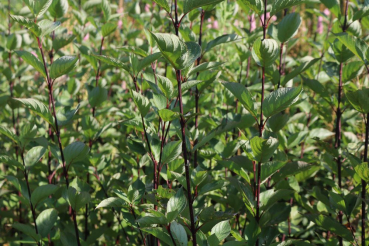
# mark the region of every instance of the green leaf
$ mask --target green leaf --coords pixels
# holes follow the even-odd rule
[[[33,112],[35,113],[49,123],[49,124],[54,125],[53,118],[48,108],[41,102],[35,99],[30,98],[28,99],[18,98],[14,98],[12,99],[19,102],[22,104]]]
[[[6,136],[16,143],[17,144],[19,144],[20,141],[18,137],[14,132],[13,134],[13,130],[11,130],[2,126],[0,126],[0,133]]]
[[[354,168],[356,172],[362,180],[367,181],[365,182],[369,182],[369,167],[367,162],[363,162],[365,163],[362,163],[354,167]]]
[[[360,203],[361,199],[361,198],[356,195],[352,194],[347,194],[344,198],[346,209],[346,213],[347,215],[351,215],[351,214],[356,208]]]
[[[268,127],[270,127],[273,132],[277,132],[284,128],[286,126],[289,119],[289,115],[287,114],[280,113],[273,115],[268,121]]]
[[[16,160],[15,160],[11,157],[3,155],[0,155],[0,163],[2,163],[6,164],[10,166],[14,166],[20,169],[20,170],[24,170],[24,166],[19,162]],[[1,132],[1,128],[2,128],[0,125],[0,134]]]
[[[279,144],[278,140],[274,138],[264,139],[261,138],[256,136],[257,137],[252,138],[250,141],[251,148],[254,156],[254,159],[260,163],[269,161],[270,157],[272,157]]]
[[[335,16],[339,16],[341,13],[340,4],[339,0],[320,0]]]
[[[352,19],[353,22],[357,20],[362,19],[364,17],[369,16],[369,7],[368,5],[364,5],[359,11],[355,11],[354,15]]]
[[[216,136],[228,131],[229,131],[239,126],[240,122],[235,121],[231,121],[224,124],[223,124],[219,126],[211,131],[198,142],[194,147],[192,151],[194,151],[196,150],[207,143],[208,142],[213,138]],[[250,124],[251,127],[254,124]]]
[[[250,114],[256,118],[257,117],[257,113],[255,112],[254,105],[255,104],[252,98],[251,94],[245,87],[245,86],[239,83],[231,82],[223,82],[222,85],[228,89],[239,101],[244,107],[244,108],[250,112]]]
[[[343,43],[338,39],[336,39],[331,45],[331,47],[334,53],[334,55],[336,59],[339,63],[344,63],[355,55],[347,48],[344,43]]]
[[[105,20],[106,21],[108,21],[110,19],[111,15],[111,11],[110,2],[107,0],[102,0],[101,3],[101,8],[102,8]]]
[[[137,204],[141,202],[141,200],[145,193],[145,184],[139,179],[137,179],[129,188],[128,190],[127,197],[131,204]]]
[[[268,180],[268,178],[272,176],[275,173],[281,169],[286,163],[287,162],[274,161],[270,161],[272,162],[267,162],[263,163],[262,167],[261,168],[261,183],[263,183]]]
[[[339,210],[340,211],[346,211],[346,207],[345,202],[341,195],[333,192],[331,191],[329,191],[329,195],[330,205],[334,208]]]
[[[191,11],[197,8],[198,8],[209,5],[214,4],[215,4],[225,1],[223,0],[185,0],[183,4],[183,9],[184,15],[185,15]]]
[[[264,11],[264,1],[262,0],[238,0],[236,1],[240,2],[245,5],[252,10],[258,15],[261,15]]]
[[[185,61],[186,57],[183,55],[187,53],[187,47],[184,41],[180,40],[176,35],[170,34],[155,33],[151,33],[153,37],[156,41],[160,50],[165,58],[177,69],[179,69],[183,68],[182,66]]]
[[[195,61],[201,56],[201,47],[195,42],[186,42],[187,52],[185,55],[186,59],[182,66],[183,66],[183,69],[189,68],[194,65]]]
[[[111,197],[106,199],[105,199],[99,203],[96,209],[106,207],[106,208],[119,207],[123,207],[127,205],[127,202],[124,200],[120,198],[116,197]]]
[[[195,168],[191,174],[191,179],[194,186],[196,186],[202,183],[208,176],[208,171],[204,171],[200,168],[197,168],[196,170]]]
[[[83,45],[78,45],[80,46],[77,46],[79,50],[82,55],[91,65],[96,72],[98,69],[98,60],[97,62],[98,57],[95,56],[91,50],[87,47]]]
[[[25,51],[16,51],[17,55],[21,57],[26,63],[30,65],[34,68],[42,75],[46,78],[46,74],[44,66],[42,62],[35,56],[29,52]]]
[[[296,35],[301,24],[302,20],[299,14],[297,13],[291,13],[284,17],[280,23],[278,24],[276,28],[269,29],[268,32],[273,29],[273,33],[270,33],[271,36],[276,39],[281,43],[285,43],[291,39],[292,37]],[[275,31],[277,32],[275,34],[274,30]]]
[[[54,226],[55,222],[57,221],[58,215],[57,210],[53,208],[52,208],[44,210],[40,213],[36,220],[36,222],[38,229],[39,234],[44,238],[48,236],[49,233]]]
[[[297,102],[298,98],[302,91],[302,86],[300,86],[296,88],[280,88],[275,91],[274,91],[267,96],[264,101],[263,106],[263,114],[268,118],[284,110],[292,105]]]
[[[139,110],[140,113],[144,118],[149,111],[150,109],[150,101],[144,96],[139,93],[135,92],[136,91],[131,90],[131,93],[134,101]]]
[[[104,102],[107,100],[108,94],[107,90],[104,88],[102,88],[99,86],[92,88],[92,91],[90,91],[88,100],[91,107],[95,107],[99,106]]]
[[[265,191],[260,194],[260,200],[262,204],[261,207],[261,209],[265,211],[267,210],[273,205],[277,202],[283,199],[285,200],[289,199],[294,192],[293,190],[289,190],[283,189],[275,190],[271,189]]]
[[[174,89],[173,87],[173,83],[166,77],[156,74],[157,82],[160,89],[164,94],[167,99],[171,99],[173,96]]]
[[[94,7],[100,7],[101,1],[102,0],[90,0],[86,1],[83,5],[83,9],[85,10],[89,10]],[[76,6],[77,8],[77,3]]]
[[[188,76],[195,75],[193,74],[199,73],[201,72],[210,70],[216,68],[220,66],[225,63],[219,62],[205,62],[195,67],[190,70]]]
[[[32,192],[31,199],[32,204],[35,206],[40,202],[56,192],[59,188],[58,186],[50,184],[46,184],[48,185],[43,185],[38,187]]]
[[[6,48],[11,51],[17,49],[15,48],[19,48],[22,42],[22,36],[18,34],[13,34],[15,33],[11,34],[7,37]]]
[[[369,113],[369,88],[362,88],[364,89],[353,91],[345,91],[345,94],[350,104],[358,111],[365,114]]]
[[[366,56],[366,52],[368,48],[367,44],[363,41],[362,40],[349,35],[350,34],[344,33],[338,33],[340,34],[335,34],[337,38],[341,41],[343,45],[347,48],[359,58],[366,64],[368,64],[367,58]]]
[[[318,61],[321,59],[319,58],[315,58],[317,59],[311,59],[307,61],[302,62],[302,64],[298,67],[294,69],[289,73],[282,79],[281,84],[283,87],[289,80],[293,79],[300,74],[308,69],[312,66]]]
[[[170,13],[171,12],[170,7],[167,1],[168,0],[152,0],[159,5],[161,7],[168,13]]]
[[[305,3],[308,0],[275,0],[271,5],[270,3],[271,7],[270,16],[272,16],[281,11],[288,8],[301,4]]]
[[[70,144],[64,149],[64,153],[66,164],[69,165],[73,163],[84,159],[87,155],[89,151],[89,147],[83,143],[78,141]]]
[[[69,44],[70,43],[75,39],[75,36],[66,33],[66,34],[55,35],[55,38],[52,45],[53,45],[53,48],[57,51],[62,48]]]
[[[284,165],[279,171],[273,175],[272,179],[276,182],[285,178],[296,174],[310,169],[311,168],[316,166],[314,165],[312,165],[302,161],[292,161],[294,162],[289,162]]]
[[[258,65],[263,67],[267,67],[273,64],[278,57],[279,55],[279,48],[278,44],[275,40],[271,39],[266,39],[262,40],[261,37],[254,42],[252,51],[252,55],[255,61]]]
[[[142,231],[150,234],[157,238],[162,242],[170,246],[172,246],[174,245],[169,234],[162,229],[164,228],[156,227],[149,227],[147,228],[141,228]]]
[[[151,213],[146,213],[145,216],[137,220],[138,223],[140,223],[140,225],[145,227],[145,225],[154,225],[152,224],[167,225],[168,223],[168,221],[166,219],[164,214],[158,211],[153,210],[149,212]]]
[[[362,74],[363,68],[363,63],[360,61],[350,61],[350,62],[344,65],[343,68],[342,75],[342,79],[343,83],[350,81]]]
[[[57,21],[58,22],[49,21],[51,20],[44,19],[39,22],[38,25],[40,27],[41,31],[40,37],[43,37],[49,34],[57,29],[61,24],[61,23]]]
[[[175,69],[180,70],[190,67],[196,60],[201,54],[201,47],[197,43],[193,42],[188,42],[186,43],[173,34],[161,33],[151,33],[153,38],[155,39],[162,54],[172,65]]]
[[[48,10],[49,10],[51,16],[55,18],[62,18],[68,12],[69,6],[68,0],[53,0],[51,5],[50,6]]]
[[[224,188],[224,181],[220,180],[216,181],[213,182],[209,183],[208,183],[203,186],[199,192],[199,195],[203,195],[209,192],[214,190],[221,189],[223,186]]]
[[[22,16],[14,15],[10,15],[13,21],[14,21],[22,25],[23,26],[27,27],[36,37],[40,37],[39,36],[41,33],[42,32],[40,27],[33,21],[26,18]]]
[[[52,3],[52,0],[28,0],[28,1],[32,7],[31,11],[32,11],[36,18],[38,18],[42,16],[48,9]]]
[[[38,243],[41,239],[40,235],[36,233],[34,227],[33,227],[29,225],[23,224],[16,222],[12,224],[12,227],[25,234],[32,238],[34,241]]]
[[[197,80],[191,80],[181,84],[182,93],[183,93],[195,86],[204,82],[205,81]],[[174,94],[177,95],[178,95],[178,92],[177,87]]]
[[[65,108],[62,109],[58,111],[56,115],[57,117],[58,126],[63,126],[67,125],[72,122],[73,118],[78,111],[80,107],[80,104],[78,104],[76,108],[72,110],[65,112]]]
[[[137,67],[137,72],[140,72],[145,68],[153,63],[157,60],[162,56],[160,52],[158,52],[156,53],[150,54],[140,61]]]
[[[170,228],[171,234],[177,246],[187,246],[188,244],[187,234],[183,226],[175,221],[174,221],[170,224]]]
[[[103,62],[113,66],[121,68],[127,71],[128,72],[130,72],[130,67],[121,61],[115,58],[102,55],[94,55],[92,56]]]
[[[185,209],[187,204],[187,200],[183,192],[183,188],[180,188],[173,197],[170,198],[167,205],[167,219],[169,223],[170,223],[177,218],[177,216],[181,214],[184,209]]]
[[[78,57],[77,56],[73,56],[67,55],[69,56],[63,56],[54,61],[51,66],[50,71],[50,77],[53,79],[55,79],[69,73],[75,66],[76,62],[78,61]]]
[[[136,46],[122,46],[124,47],[120,47],[116,49],[121,50],[127,53],[130,53],[138,55],[142,57],[144,57],[148,56],[148,53],[144,50]],[[150,34],[150,38],[151,36],[150,32],[148,32],[145,28],[145,34],[146,32]]]
[[[229,223],[229,221],[224,221],[217,223],[211,230],[211,235],[208,240],[211,246],[212,245],[217,245],[226,238],[227,238],[231,231],[231,227]]]
[[[162,164],[169,163],[174,160],[177,159],[182,152],[182,141],[180,140],[178,141],[173,141],[166,144],[163,150]]]
[[[38,147],[34,147],[28,151],[24,159],[26,167],[29,168],[36,164],[44,155],[46,152],[46,148],[42,146],[36,146]]]
[[[261,233],[261,229],[256,220],[253,216],[249,216],[249,218],[250,222],[248,226],[248,230],[245,230],[245,234],[246,234],[248,238],[248,242],[250,245],[254,245],[258,238],[260,233]]]
[[[101,28],[102,36],[105,37],[106,37],[113,32],[114,32],[117,27],[117,25],[113,23],[107,22],[109,23],[104,24]]]
[[[205,53],[209,51],[213,48],[219,45],[227,43],[240,41],[243,38],[235,34],[226,34],[221,36],[220,36],[209,42],[207,44],[205,51],[204,51]]]
[[[163,121],[167,122],[168,121],[172,121],[176,119],[180,118],[180,113],[172,111],[173,110],[166,109],[162,109],[158,111],[159,115]]]
[[[76,212],[77,210],[77,212],[88,203],[91,199],[91,197],[89,193],[87,192],[78,192],[75,188],[70,186],[67,191],[67,199],[69,203]]]
[[[313,215],[305,215],[306,217],[317,225],[331,232],[340,236],[349,241],[353,241],[354,240],[351,232],[338,222],[332,218],[321,215],[315,215],[311,214]]]

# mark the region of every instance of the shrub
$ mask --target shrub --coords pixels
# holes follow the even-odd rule
[[[367,215],[369,123],[369,56],[366,33],[369,28],[369,6],[367,1],[299,0],[173,0],[136,1],[80,0],[2,1],[1,50],[2,56],[0,94],[0,189],[1,222],[0,243],[7,245],[35,244],[40,245],[228,245],[368,245]]]

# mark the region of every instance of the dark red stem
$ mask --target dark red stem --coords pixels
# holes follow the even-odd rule
[[[100,75],[101,63],[100,59],[98,62],[98,67],[95,80],[96,81],[95,86],[96,87],[98,87],[98,83]],[[99,53],[99,55],[102,55],[102,50],[104,42],[104,37],[101,38],[101,43]],[[92,112],[94,118],[95,116],[96,107],[93,107]]]
[[[262,163],[258,161],[257,181],[256,198],[257,202],[256,207],[256,220],[258,224],[260,220],[260,194],[261,178],[260,180],[261,174],[261,167]],[[261,101],[261,110],[260,114],[259,133],[259,137],[262,137],[264,128],[263,109],[264,94],[265,86],[265,66],[263,66],[262,69],[262,80]],[[263,36],[264,40],[266,38],[267,20],[266,5],[267,7],[267,0],[264,0],[265,7],[264,10],[263,32]],[[259,239],[257,239],[255,245],[258,246],[259,244]]]
[[[186,141],[186,137],[185,133],[186,129],[186,122],[183,116],[183,112],[182,89],[182,79],[181,70],[176,70],[176,75],[178,87],[178,99],[180,111],[181,116],[180,119],[182,138],[182,149],[185,166],[185,170],[187,189],[187,193],[189,204],[189,208],[191,227],[190,226],[193,241],[193,245],[197,245],[195,224],[193,206],[193,201],[191,191],[190,163],[188,159]],[[178,20],[178,9],[177,0],[174,1],[175,9],[175,21],[174,26],[176,35],[179,36],[179,29],[180,23]]]
[[[67,188],[69,188],[69,185],[68,172],[66,168],[66,164],[62,145],[61,141],[60,132],[56,115],[55,105],[53,95],[52,81],[51,81],[47,67],[44,53],[40,39],[37,37],[38,44],[42,57],[44,67],[46,75],[47,83],[49,92],[49,96],[51,100],[52,108],[52,112],[54,120],[55,126],[54,131],[57,137],[58,143],[59,148],[61,155],[63,170]],[[78,228],[77,222],[75,216],[76,218],[76,216],[74,211],[72,207],[72,213],[75,230],[76,237],[78,246],[81,246],[80,242]]]
[[[199,102],[200,94],[198,89],[196,85],[195,99],[195,103],[196,107],[195,112],[196,112],[195,121],[195,128],[197,131],[198,127],[198,120],[200,111],[199,106]],[[205,11],[203,10],[201,11],[200,20],[200,28],[199,39],[198,43],[201,48],[202,43],[203,25],[204,18],[205,14]],[[197,162],[198,156],[198,150],[196,149],[194,153],[194,167],[196,168],[198,164]],[[197,65],[199,65],[202,57],[200,56],[197,60]],[[198,138],[196,138],[194,142],[194,147],[198,142]],[[196,78],[200,75],[199,74],[198,72]]]
[[[36,216],[35,209],[32,203],[31,198],[31,193],[28,179],[28,175],[27,170],[24,159],[24,154],[22,149],[21,154],[21,158],[23,163],[24,169],[24,175],[27,187],[29,199],[30,206],[35,226],[35,230],[36,234],[38,234],[38,230],[36,220]],[[38,243],[36,244],[40,246],[40,242],[36,242]]]
[[[361,245],[366,245],[365,230],[366,224],[365,226],[366,218],[366,201],[365,203],[366,195],[366,188],[367,184],[365,180],[363,180],[361,181],[362,185],[361,197],[362,199],[362,213],[361,217],[362,217],[361,225],[362,229],[361,237],[362,241]],[[363,160],[365,161],[363,162],[368,162],[368,155],[369,135],[369,112],[366,116],[365,136],[364,156]]]

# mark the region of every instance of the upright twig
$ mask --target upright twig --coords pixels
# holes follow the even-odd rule
[[[69,188],[69,184],[68,171],[67,171],[65,159],[62,145],[61,141],[60,132],[56,115],[55,105],[53,93],[53,83],[49,75],[48,68],[47,70],[47,65],[41,41],[39,37],[36,37],[37,39],[39,49],[41,53],[44,69],[46,74],[46,78],[49,92],[49,95],[51,102],[52,113],[54,120],[55,125],[54,132],[56,135],[60,152],[61,156],[63,170],[64,176],[66,183],[67,188]],[[73,208],[71,210],[73,219],[76,237],[78,246],[81,246],[79,237],[78,226],[76,218],[76,213]]]
[[[51,64],[53,63],[54,59],[54,51],[53,44],[55,37],[55,31],[53,31],[51,36],[52,40],[52,47],[49,53],[50,63]],[[49,177],[51,176],[53,172],[51,169],[51,166],[52,154],[50,149],[48,152],[48,167]],[[52,142],[54,138],[54,136],[51,124],[49,124],[48,132],[49,138]],[[51,113],[51,99],[49,95],[49,109]],[[50,185],[52,183],[52,179],[54,179],[54,183],[55,181],[55,179],[54,178],[49,178],[48,181]],[[54,23],[56,20],[56,18],[54,18]]]
[[[279,75],[280,75],[277,88],[280,88],[281,84],[281,79],[282,75],[284,75],[283,57],[283,51],[285,44],[284,42],[281,42],[280,49],[280,57],[278,71],[279,69]],[[283,12],[283,17],[285,17],[287,13],[287,9],[286,8]],[[287,53],[287,48],[286,51]]]
[[[256,207],[256,220],[258,224],[260,220],[260,196],[261,176],[261,167],[262,163],[258,161],[257,167],[257,171],[256,198],[257,202]],[[264,96],[265,84],[265,66],[263,66],[262,69],[262,80],[261,101],[261,107],[259,129],[259,137],[262,137],[264,128],[263,109]],[[264,19],[262,23],[263,31],[263,42],[266,38],[266,31],[268,26],[267,19],[267,0],[264,0]],[[258,238],[255,245],[258,246],[259,244],[259,240]]]
[[[361,225],[362,229],[361,234],[361,245],[366,245],[366,237],[365,239],[366,233],[365,234],[366,223],[366,203],[365,201],[366,197],[366,189],[367,183],[366,181],[362,179],[361,183],[362,185],[361,195],[362,205],[362,209],[361,220],[362,218]],[[367,163],[368,163],[368,155],[369,135],[369,112],[366,116],[365,127],[365,137],[364,156],[363,161]]]
[[[187,190],[187,195],[189,203],[190,222],[191,222],[190,228],[191,230],[193,245],[197,245],[196,241],[196,232],[194,216],[193,205],[193,201],[191,189],[190,163],[189,163],[187,150],[186,137],[185,133],[186,131],[186,122],[183,116],[183,112],[182,89],[182,79],[181,70],[176,70],[176,76],[178,88],[178,99],[180,112],[181,116],[180,117],[180,121],[182,137],[182,152],[184,160],[185,166],[185,170]],[[179,36],[179,31],[180,23],[178,19],[178,7],[177,0],[174,1],[175,15],[174,26],[176,35]]]
[[[98,85],[99,80],[100,76],[101,62],[99,59],[98,64],[98,68],[96,73],[95,82],[95,87],[98,87]],[[99,55],[102,55],[102,50],[104,42],[104,36],[103,38],[102,36],[101,41],[99,52]],[[94,118],[95,116],[96,106],[95,108],[95,105],[92,109],[92,114]]]
[[[196,85],[195,98],[195,108],[196,106],[195,113],[196,113],[195,118],[195,131],[197,131],[198,127],[198,120],[200,111],[199,106],[199,101],[200,95],[198,89]],[[203,27],[203,23],[205,15],[205,12],[202,8],[200,16],[200,27],[199,38],[198,43],[201,48],[202,43]],[[198,156],[198,150],[196,149],[194,153],[194,167],[196,168],[198,164],[197,162]],[[197,65],[201,65],[200,64],[202,57],[200,56],[197,60]],[[198,137],[197,137],[194,142],[194,144],[195,146],[198,142]],[[199,72],[198,71],[196,78],[199,76]]]
[[[85,211],[84,215],[85,221],[84,226],[84,232],[85,240],[87,240],[89,233],[88,226],[88,222],[89,212],[88,214],[89,209],[88,202],[85,206]],[[95,78],[95,87],[98,87],[99,80],[100,76],[101,62],[99,59],[98,63],[98,67]],[[99,55],[102,55],[102,49],[104,42],[104,37],[102,37],[99,51]],[[93,143],[92,139],[89,139],[89,148],[91,152],[93,144]],[[87,172],[86,179],[87,184],[89,184],[90,180],[90,176],[89,172]],[[95,118],[96,107],[94,106],[92,109],[92,116]]]
[[[342,82],[343,63],[341,62],[340,61],[339,76],[338,96],[337,103],[336,116],[335,137],[335,148],[338,152],[338,156],[336,160],[337,166],[338,186],[341,190],[342,188],[342,160],[341,156],[339,152],[341,147],[342,127],[342,111],[341,106],[342,98],[343,80]],[[346,0],[346,3],[344,11],[345,18],[344,19],[344,23],[342,27],[342,31],[346,33],[347,27],[347,18],[348,4],[349,0]],[[338,216],[339,223],[342,224],[343,215],[343,211],[339,211]],[[343,239],[342,237],[338,237],[339,243],[340,246],[344,245],[343,244]]]
[[[34,223],[35,231],[37,235],[38,233],[38,229],[36,221],[36,214],[35,209],[33,205],[31,197],[31,193],[29,183],[27,170],[24,159],[24,150],[21,150],[21,157],[24,168],[24,175],[27,187],[27,188],[29,199],[30,206]],[[40,246],[41,245],[39,241],[36,244]]]
[[[146,242],[145,237],[144,237],[139,224],[137,221],[136,224],[139,230],[142,240],[143,244],[146,245]],[[137,220],[137,217],[134,210],[133,206],[131,204],[130,209],[130,210],[132,214],[133,215],[135,220]]]
[[[8,0],[8,36],[12,35],[11,34],[11,19],[10,14],[11,16],[10,0]],[[13,107],[12,110],[12,122],[14,130],[17,136],[19,134],[18,131],[17,124],[16,126],[15,113]],[[9,81],[10,91],[10,97],[13,98],[14,94],[13,90],[14,88],[14,83],[15,83],[14,79],[12,79]],[[12,70],[12,64],[11,60],[12,54],[10,50],[8,53],[8,65],[10,70]],[[18,147],[16,144],[14,147],[15,151],[16,158],[18,161]]]

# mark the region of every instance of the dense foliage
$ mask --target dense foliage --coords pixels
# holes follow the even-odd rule
[[[368,199],[369,71],[369,0],[353,0],[118,0],[1,0],[0,49],[2,61],[0,67],[0,245],[172,245],[227,246],[250,245],[369,245]]]

